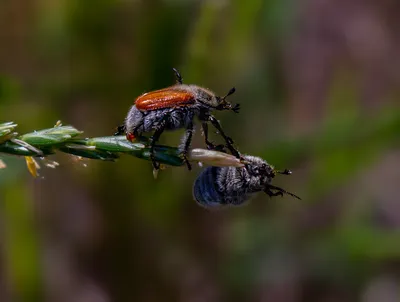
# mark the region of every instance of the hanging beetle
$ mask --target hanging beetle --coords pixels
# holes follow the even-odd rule
[[[292,174],[290,170],[277,171],[265,161],[258,157],[247,155],[242,155],[242,162],[245,163],[245,167],[207,167],[197,178],[193,186],[193,195],[198,204],[207,208],[220,208],[228,206],[237,206],[246,203],[255,193],[263,191],[271,197],[287,194],[300,200],[300,197],[281,188],[271,185],[271,182],[277,173],[288,175]]]
[[[128,113],[124,124],[118,128],[118,134],[126,133],[127,139],[131,141],[143,134],[141,133],[155,131],[150,139],[150,154],[155,171],[159,169],[159,165],[154,158],[154,147],[164,130],[173,130],[183,128],[187,130],[183,137],[179,148],[189,170],[191,167],[186,157],[191,142],[194,129],[194,118],[196,115],[202,123],[206,146],[210,149],[214,149],[217,147],[208,140],[208,126],[207,122],[211,122],[225,140],[226,145],[232,154],[239,158],[240,156],[239,152],[234,148],[232,139],[225,134],[219,122],[211,113],[212,110],[231,110],[238,114],[240,108],[239,104],[233,105],[226,101],[227,97],[235,92],[235,88],[233,88],[223,97],[216,96],[211,90],[194,85],[183,84],[181,74],[174,68],[177,80],[176,84],[170,87],[146,93],[138,97]]]

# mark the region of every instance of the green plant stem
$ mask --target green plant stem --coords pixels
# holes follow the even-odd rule
[[[55,127],[29,133],[23,135],[19,135],[14,131],[17,125],[13,123],[4,123],[0,125],[0,153],[30,157],[45,157],[54,154],[58,151],[85,158],[109,161],[114,161],[124,154],[151,161],[149,141],[146,137],[141,138],[134,142],[128,141],[125,136],[111,136],[92,138],[78,138],[83,132],[71,126],[63,126],[58,123]],[[239,159],[225,153],[201,149],[192,149],[188,155],[188,159],[192,161],[203,162],[206,164],[224,166],[243,166]],[[178,148],[161,145],[154,146],[154,156],[156,161],[163,164],[171,166],[183,166],[185,162]]]

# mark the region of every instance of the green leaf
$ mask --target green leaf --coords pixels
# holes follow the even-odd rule
[[[23,135],[18,138],[21,140],[27,142],[27,143],[36,147],[47,147],[62,143],[67,141],[74,137],[75,137],[82,133],[82,132],[78,130],[71,126],[58,126],[60,127],[55,127],[34,132]]]

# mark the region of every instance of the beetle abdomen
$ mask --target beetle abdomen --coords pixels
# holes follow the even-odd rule
[[[217,176],[218,168],[216,167],[208,167],[199,175],[195,181],[193,188],[193,195],[198,204],[204,207],[209,208],[215,208],[223,206],[225,202],[223,194],[219,192],[216,180]]]
[[[144,120],[144,114],[140,111],[137,109],[135,105],[133,105],[130,109],[127,116],[125,120],[125,130],[129,133],[139,133],[143,132],[143,129],[139,129],[142,131],[138,131],[137,132],[138,128],[143,128]]]
[[[153,131],[164,118],[166,123],[165,126],[165,130],[173,130],[182,128],[186,128],[193,120],[194,114],[192,111],[186,110],[183,108],[178,108],[170,110],[168,109],[154,110],[146,112],[141,112],[134,104],[130,110],[125,121],[125,127],[128,132],[136,133],[138,135],[149,132]]]

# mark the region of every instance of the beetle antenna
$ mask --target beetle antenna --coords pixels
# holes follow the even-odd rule
[[[183,79],[181,75],[177,69],[176,68],[172,68],[174,72],[178,83],[181,84],[183,83]]]
[[[233,94],[236,90],[234,86],[233,88],[231,88],[229,92],[223,97],[222,96],[222,100],[224,100],[229,96]]]
[[[285,171],[276,171],[276,173],[277,173],[285,175],[291,175],[292,173],[292,171],[287,169],[283,170]]]
[[[240,106],[241,105],[237,104],[234,106],[233,107],[230,103],[229,106],[226,107],[226,109],[229,109],[235,112],[235,113],[239,113],[240,107]],[[220,99],[223,101],[229,96],[235,92],[236,90],[234,86],[233,88],[231,88],[229,92],[223,97]]]

